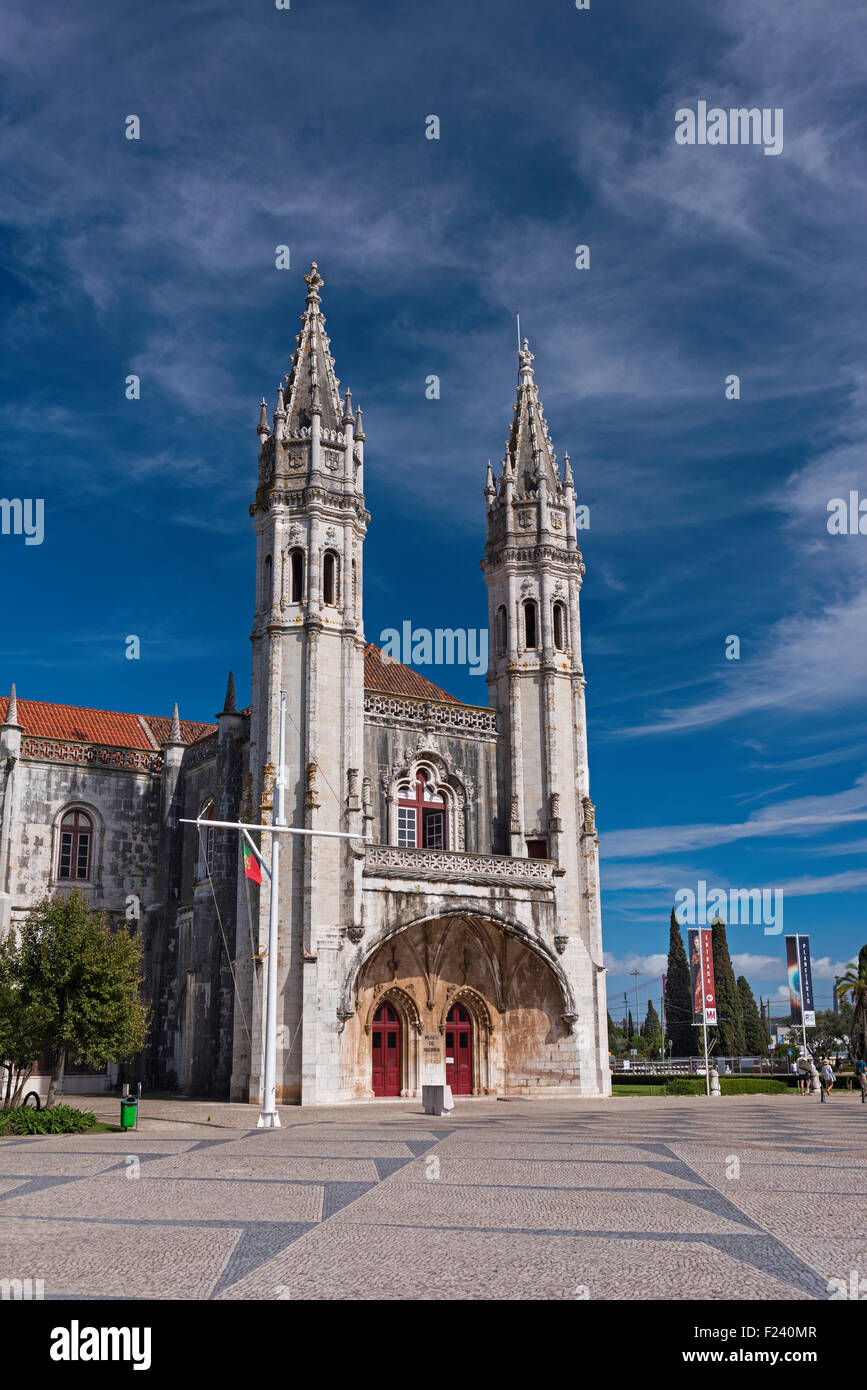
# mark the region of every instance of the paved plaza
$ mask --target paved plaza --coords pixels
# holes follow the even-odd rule
[[[0,1277],[44,1279],[45,1298],[422,1300],[829,1299],[829,1281],[867,1276],[867,1110],[856,1095],[837,1094],[824,1106],[814,1097],[625,1098],[606,1101],[464,1100],[445,1118],[426,1117],[418,1100],[324,1109],[282,1108],[280,1131],[258,1131],[253,1107],[207,1102],[145,1101],[137,1133],[0,1139]],[[75,1103],[114,1123],[120,1106],[114,1098],[79,1097]]]

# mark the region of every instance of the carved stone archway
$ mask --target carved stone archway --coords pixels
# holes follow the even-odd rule
[[[400,1097],[420,1096],[419,1065],[419,1044],[423,1026],[418,1006],[410,993],[404,989],[393,985],[388,987],[375,986],[364,1022],[364,1034],[370,1041],[374,1016],[383,1004],[391,1005],[397,1013],[400,1022],[401,1044],[401,1078]]]
[[[470,1016],[472,1032],[472,1044],[473,1076],[472,1095],[488,1094],[491,1089],[490,1040],[494,1030],[494,1025],[490,1007],[480,992],[468,985],[449,988],[440,1013],[439,1032],[444,1036],[448,1014],[454,1005],[462,1005]]]

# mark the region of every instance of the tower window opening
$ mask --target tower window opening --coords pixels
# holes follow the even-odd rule
[[[304,555],[300,549],[293,549],[290,556],[291,574],[291,603],[299,603],[303,602],[304,580]]]
[[[496,621],[496,628],[497,648],[498,654],[504,655],[506,651],[507,641],[507,616],[505,606],[501,605],[497,610]]]
[[[562,652],[566,647],[566,617],[564,604],[560,602],[555,602],[553,607],[554,647]]]
[[[337,602],[337,558],[334,553],[329,551],[325,553],[323,563],[323,603],[335,606]]]
[[[537,645],[537,609],[535,601],[528,601],[524,606],[525,640],[525,645],[527,649],[535,649]]]

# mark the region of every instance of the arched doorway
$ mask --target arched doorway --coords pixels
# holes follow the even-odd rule
[[[399,1096],[401,1091],[400,1022],[396,1009],[390,1004],[384,1002],[376,1011],[371,1027],[372,1061],[372,1088],[375,1096]]]
[[[469,1013],[461,1004],[454,1004],[447,1015],[445,1037],[446,1082],[451,1088],[453,1094],[459,1095],[472,1094],[473,1086],[472,1027]]]

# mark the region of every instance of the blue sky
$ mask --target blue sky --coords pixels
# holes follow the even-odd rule
[[[485,625],[483,473],[502,456],[516,385],[514,310],[520,310],[556,451],[570,453],[581,501],[590,507],[583,609],[593,791],[602,838],[605,937],[613,1002],[640,970],[639,999],[657,998],[674,892],[692,886],[783,888],[785,930],[811,933],[819,1007],[830,1004],[831,980],[867,938],[867,536],[827,534],[827,501],[866,488],[864,24],[860,3],[596,0],[582,13],[568,1],[395,4],[165,2],[136,6],[7,0],[1,44],[2,222],[0,268],[4,337],[1,496],[45,498],[45,543],[0,536],[4,607],[1,679],[25,697],[154,713],[212,718],[232,667],[244,702],[249,685],[257,403],[286,371],[303,303],[301,275],[316,258],[338,375],[365,409],[368,507],[365,614],[368,639],[406,619],[424,627]],[[675,144],[675,111],[704,99],[715,105],[784,108],[784,152]],[[763,995],[777,995],[785,979],[783,938],[746,925],[728,932],[736,966]],[[465,700],[486,703],[485,682],[451,668],[424,672]],[[141,375],[142,400],[124,399],[127,374]],[[575,245],[591,246],[591,270],[575,270]],[[275,269],[274,247],[291,246],[292,270]],[[126,661],[124,638],[141,636],[141,660]],[[142,139],[124,139],[126,115],[140,116]],[[740,375],[741,400],[724,399],[727,374]],[[741,660],[725,660],[727,635],[740,636]],[[425,140],[427,115],[440,116],[441,139]],[[440,400],[424,397],[429,374],[441,377]]]

